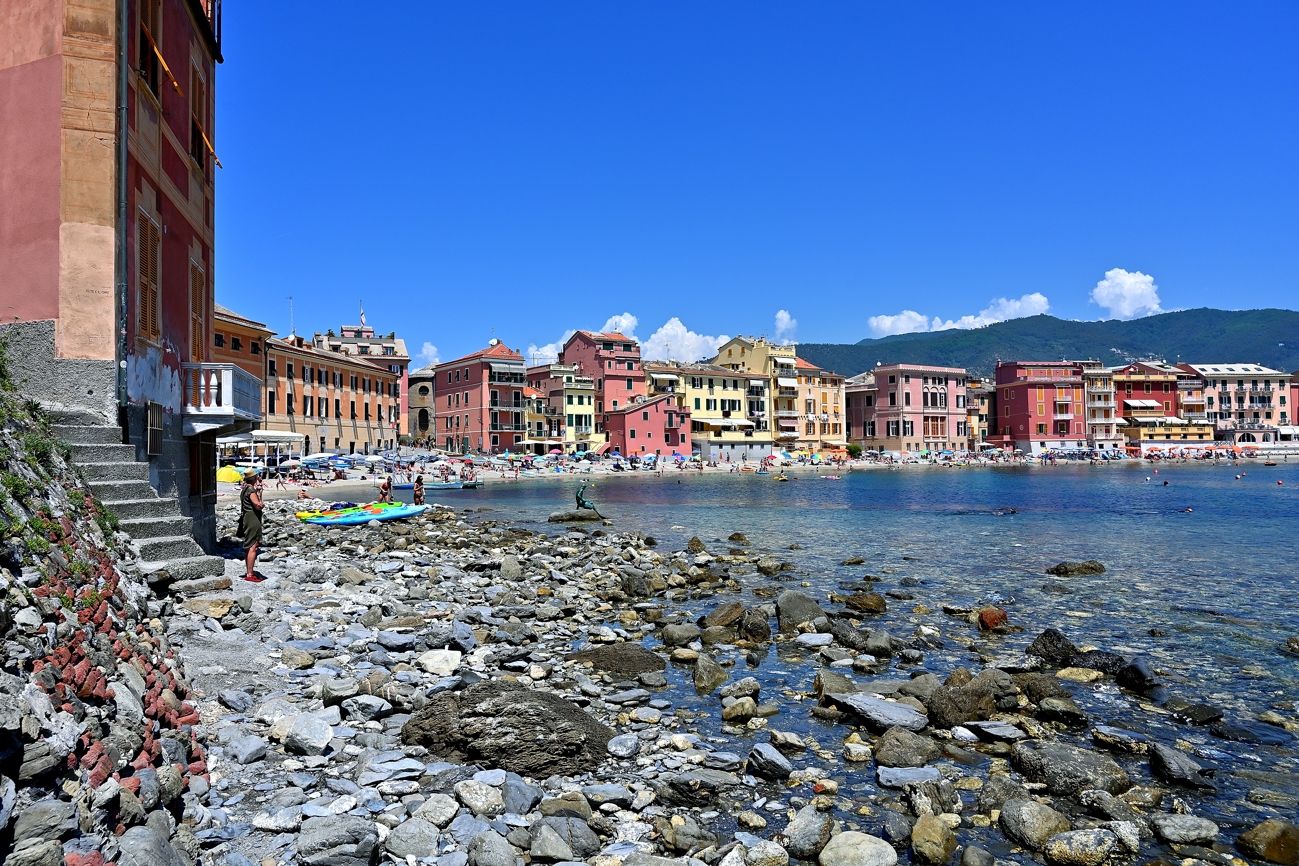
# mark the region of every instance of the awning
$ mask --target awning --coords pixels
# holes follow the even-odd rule
[[[273,443],[279,442],[286,443],[295,443],[305,440],[305,434],[295,432],[285,431],[256,430],[251,433],[253,441]]]
[[[1112,422],[1117,426],[1129,426],[1129,422],[1121,418],[1116,418]]]
[[[679,381],[679,377],[675,375],[669,374],[651,373],[651,379],[670,381]]]
[[[798,382],[796,378],[780,377],[777,381],[779,387],[786,387],[790,388],[797,387]]]
[[[242,433],[234,435],[216,438],[216,443],[218,446],[248,443],[253,441],[253,436],[249,433]]]
[[[1138,399],[1136,400],[1124,400],[1124,404],[1130,408],[1143,409],[1157,409],[1162,408],[1160,403],[1154,400]]]
[[[773,356],[772,359],[776,364],[790,366],[796,366],[796,360],[794,359]]]
[[[525,366],[520,363],[516,364],[512,363],[490,362],[490,367],[493,372],[516,373],[521,374],[525,373]]]

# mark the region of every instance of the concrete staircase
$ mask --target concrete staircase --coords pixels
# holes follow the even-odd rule
[[[71,446],[73,459],[96,497],[119,518],[120,528],[132,536],[141,556],[141,569],[152,583],[166,575],[169,582],[224,574],[225,561],[221,557],[206,555],[191,535],[191,520],[181,514],[177,499],[161,498],[149,483],[149,465],[135,460],[135,446],[122,444],[122,430],[116,425],[109,425],[89,413],[52,412],[54,435]]]

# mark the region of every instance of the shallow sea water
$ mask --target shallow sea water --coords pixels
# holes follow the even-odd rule
[[[890,600],[888,613],[862,622],[908,641],[921,622],[941,629],[945,647],[927,651],[920,668],[944,677],[961,664],[977,671],[981,662],[1015,655],[1048,625],[1061,629],[1075,644],[1148,657],[1175,698],[1220,707],[1229,723],[1252,722],[1270,708],[1293,720],[1299,695],[1299,660],[1277,649],[1299,631],[1299,461],[1271,467],[1244,460],[1238,465],[1126,465],[947,469],[915,468],[853,472],[834,482],[803,474],[787,484],[752,475],[604,477],[586,493],[620,531],[638,530],[659,540],[660,550],[677,550],[697,534],[713,553],[727,553],[733,531],[747,535],[751,553],[765,548],[797,569],[777,581],[751,572],[741,578],[742,590],[662,604],[665,611],[682,610],[693,620],[725,601],[771,602],[754,590],[799,588],[828,606],[827,593],[874,574],[878,591],[905,590],[914,600]],[[1109,680],[1104,685],[1065,684],[1093,723],[1131,727],[1170,745],[1189,742],[1199,763],[1218,766],[1218,796],[1175,790],[1196,812],[1230,827],[1290,811],[1250,802],[1250,792],[1271,791],[1299,798],[1299,745],[1255,746],[1215,738],[1207,728],[1185,725]],[[749,670],[741,650],[719,650],[719,660],[734,662],[731,678],[754,675],[763,683],[763,699],[782,704],[768,726],[811,736],[835,755],[850,728],[815,722],[797,693],[810,692],[820,659],[783,644]],[[544,521],[550,511],[571,507],[579,479],[567,477],[438,494],[430,498],[456,508],[490,508],[483,516],[527,523],[544,532],[564,531]],[[700,714],[685,727],[709,738],[721,734],[717,697],[695,697],[687,669],[670,668],[666,699]],[[795,760],[795,767],[818,766],[840,782],[843,802],[866,803],[878,795],[871,764],[853,765],[808,754]],[[1024,631],[1004,636],[979,635],[966,621],[941,614],[943,604],[970,605],[997,602]],[[1099,559],[1108,571],[1100,576],[1057,578],[1044,574],[1046,567],[1062,560]],[[760,731],[716,746],[742,754],[768,736]],[[959,834],[1003,850],[998,832],[966,827]],[[1150,780],[1145,758],[1118,758],[1136,782]],[[896,662],[881,678],[904,678],[917,669]],[[877,818],[841,815],[869,830],[879,826]],[[1044,592],[1047,583],[1066,584],[1072,594]],[[1060,737],[1087,745],[1087,730]],[[841,559],[863,556],[864,566],[839,566]],[[899,586],[903,577],[919,579],[920,586]],[[772,815],[771,827],[783,826],[783,816]],[[913,614],[919,603],[934,613]]]

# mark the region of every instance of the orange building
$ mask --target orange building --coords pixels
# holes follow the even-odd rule
[[[265,324],[251,320],[217,304],[214,308],[213,343],[210,359],[216,363],[226,363],[236,365],[256,378],[259,383],[265,379],[265,361],[264,342],[274,334]]]

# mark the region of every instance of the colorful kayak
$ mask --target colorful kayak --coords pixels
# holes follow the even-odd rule
[[[304,520],[319,517],[334,517],[363,512],[373,512],[379,510],[399,507],[402,503],[381,503],[375,502],[359,505],[348,503],[338,503],[337,506],[323,511],[304,511],[295,513],[297,517]]]
[[[341,514],[337,516],[324,516],[307,518],[306,522],[318,525],[356,525],[365,524],[372,520],[386,521],[416,516],[424,512],[427,506],[397,504],[391,507],[371,510],[363,509],[357,513]]]

